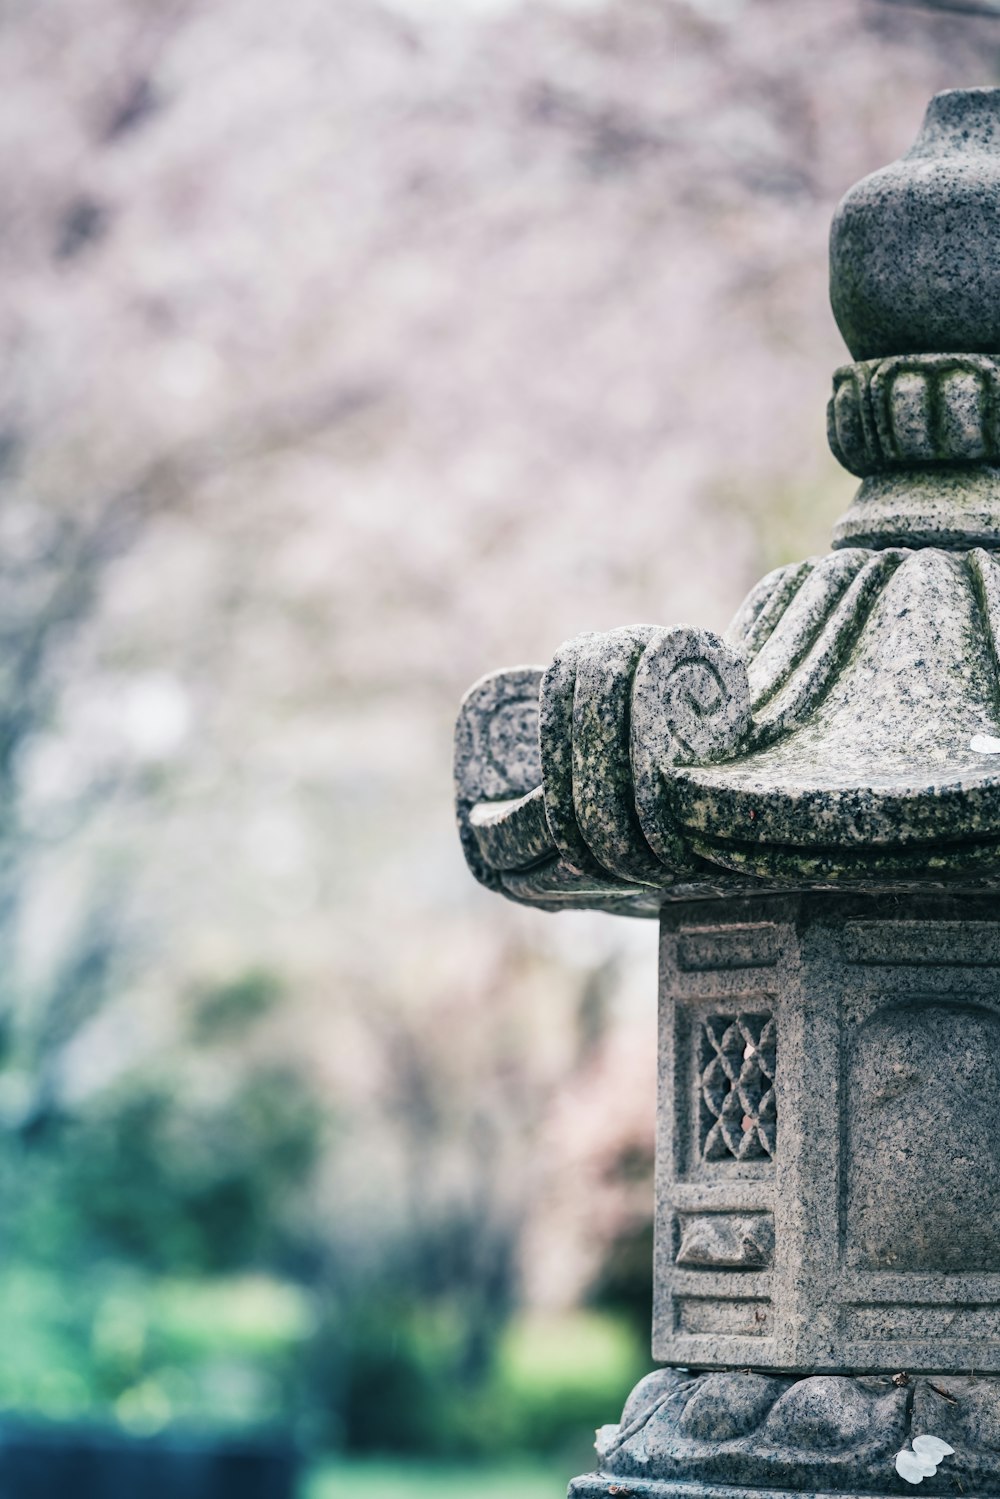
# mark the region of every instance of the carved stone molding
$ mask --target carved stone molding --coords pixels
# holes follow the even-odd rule
[[[909,354],[845,365],[835,372],[828,412],[828,432],[831,449],[840,463],[856,476],[865,477],[893,468],[909,469],[929,464],[1000,464],[1000,359],[986,354]]]

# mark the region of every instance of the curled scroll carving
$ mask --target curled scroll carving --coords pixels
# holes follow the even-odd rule
[[[455,778],[457,795],[464,801],[498,800],[525,794],[539,784],[541,773],[538,745],[538,692],[542,669],[535,667],[519,667],[491,673],[478,680],[465,695],[456,726],[455,751]]]
[[[657,634],[655,627],[639,625],[592,636],[577,662],[572,715],[572,789],[574,813],[579,830],[598,867],[628,879],[654,882],[662,878],[662,869],[646,840],[636,814],[630,752],[629,709],[635,671],[649,639]]]
[[[496,865],[480,845],[474,824],[475,813],[506,804],[531,792],[539,784],[541,773],[538,745],[538,691],[542,673],[538,667],[521,667],[487,674],[471,687],[464,698],[456,724],[454,762],[455,795],[460,834],[468,864],[478,879],[492,889],[502,888]]]
[[[735,756],[747,741],[752,725],[750,690],[745,659],[713,632],[683,626],[658,631],[645,648],[636,671],[632,692],[631,755],[637,814],[647,841],[664,862],[676,861],[683,846],[674,828],[665,773],[671,766],[717,763]]]
[[[752,714],[744,658],[713,633],[683,626],[671,629],[640,624],[601,634],[584,634],[561,647],[544,673],[536,668],[519,668],[485,677],[467,693],[457,724],[455,771],[459,820],[468,861],[483,883],[515,895],[512,878],[557,864],[559,883],[583,880],[594,897],[614,892],[609,879],[657,890],[700,867],[675,829],[664,784],[672,766],[713,763],[734,754],[747,738]]]
[[[683,626],[657,632],[643,653],[635,676],[632,707],[632,752],[648,744],[660,765],[712,764],[737,754],[749,732],[751,719],[750,694],[745,661],[715,633]]]
[[[745,739],[751,721],[747,670],[741,657],[715,634],[682,626],[670,630],[640,624],[602,634],[584,634],[561,647],[543,677],[540,690],[540,745],[546,818],[556,847],[568,867],[582,875],[617,877],[635,882],[656,883],[692,867],[691,855],[675,832],[662,792],[663,773],[672,765],[707,764],[729,757]]]
[[[556,846],[567,867],[579,874],[600,878],[610,874],[635,882],[660,883],[666,874],[645,838],[635,811],[629,732],[629,707],[635,670],[648,641],[657,633],[656,627],[639,625],[600,634],[586,633],[562,645],[542,678],[539,701],[540,746],[546,818]]]

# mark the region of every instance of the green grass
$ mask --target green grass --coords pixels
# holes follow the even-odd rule
[[[401,1460],[395,1461],[362,1460],[323,1465],[307,1482],[301,1499],[564,1499],[568,1478],[561,1469],[519,1465],[507,1467],[462,1467]]]
[[[594,1311],[576,1311],[548,1316],[540,1314],[522,1316],[511,1323],[502,1340],[499,1352],[499,1373],[505,1386],[518,1391],[524,1399],[538,1405],[557,1399],[564,1402],[576,1400],[593,1406],[601,1420],[616,1420],[624,1397],[647,1369],[647,1351],[628,1324],[613,1315]]]

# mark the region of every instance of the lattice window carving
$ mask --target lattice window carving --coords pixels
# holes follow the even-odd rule
[[[705,1161],[770,1159],[775,1153],[777,1110],[774,1083],[776,1060],[776,1022],[767,1011],[733,1016],[712,1015],[703,1021],[700,1041],[699,1062],[701,1091],[700,1124],[701,1153]]]

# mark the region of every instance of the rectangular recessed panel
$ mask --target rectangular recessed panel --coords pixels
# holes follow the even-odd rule
[[[745,1300],[693,1297],[678,1297],[675,1302],[676,1329],[678,1333],[692,1335],[728,1335],[762,1337],[771,1334],[771,1306],[769,1301],[761,1299]]]
[[[846,1334],[850,1340],[859,1342],[914,1341],[948,1341],[972,1339],[994,1343],[1000,1340],[1000,1306],[982,1304],[961,1306],[919,1303],[891,1303],[887,1304],[860,1304],[846,1308]]]
[[[934,966],[985,967],[1000,966],[1000,931],[994,922],[853,921],[844,927],[844,956],[847,963],[875,966],[913,967]]]
[[[778,928],[768,923],[738,926],[691,928],[681,931],[677,940],[677,966],[681,971],[694,972],[773,966],[778,960]]]

